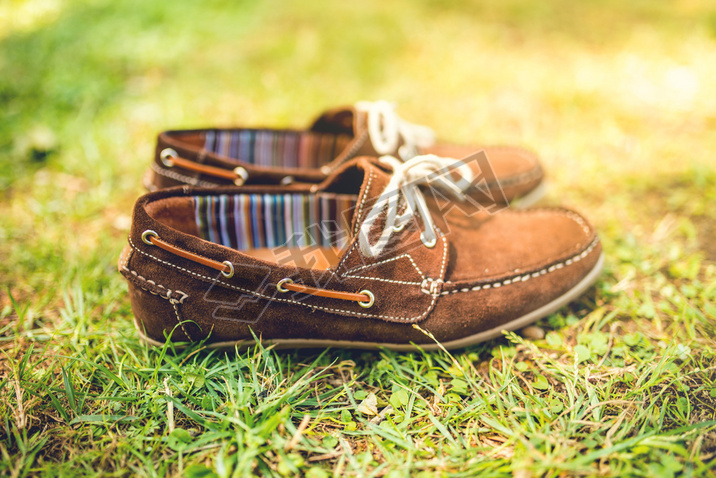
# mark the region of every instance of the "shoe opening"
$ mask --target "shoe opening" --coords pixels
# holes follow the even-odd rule
[[[350,228],[358,196],[354,194],[342,194],[331,192],[267,194],[244,193],[203,195],[169,198],[152,202],[147,207],[147,212],[155,219],[177,230],[242,252],[256,258],[284,265],[318,269],[327,269],[337,264],[341,253],[348,244],[352,236]]]
[[[207,151],[231,159],[259,166],[294,169],[303,168],[319,168],[335,159],[348,145],[352,139],[351,135],[300,131],[259,129],[214,129],[203,132],[203,148]]]

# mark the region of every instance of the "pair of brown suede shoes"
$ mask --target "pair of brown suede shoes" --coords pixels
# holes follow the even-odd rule
[[[119,270],[127,279],[139,335],[150,343],[206,341],[210,346],[251,346],[257,338],[281,348],[315,347],[386,348],[401,350],[462,347],[499,336],[505,330],[518,329],[554,311],[583,293],[597,278],[603,263],[601,245],[592,227],[577,213],[563,209],[518,209],[536,201],[544,190],[542,169],[535,155],[521,148],[437,145],[430,129],[399,119],[389,102],[364,103],[325,112],[305,131],[248,128],[171,131],[159,135],[155,160],[144,181],[150,192],[136,202],[128,244],[120,256]]]

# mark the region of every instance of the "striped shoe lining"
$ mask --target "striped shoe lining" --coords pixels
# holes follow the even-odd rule
[[[196,223],[203,239],[239,250],[245,250],[283,246],[292,247],[313,246],[342,248],[347,245],[349,239],[350,223],[358,196],[326,193],[316,194],[250,194],[199,196],[193,196]]]
[[[352,139],[350,135],[341,135],[307,132],[255,129],[240,129],[222,130],[208,130],[205,134],[205,150],[229,158],[260,166],[271,167],[296,168],[317,168],[335,159],[347,146]]]

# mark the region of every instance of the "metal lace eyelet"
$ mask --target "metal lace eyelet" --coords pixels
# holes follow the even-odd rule
[[[405,227],[405,223],[399,225],[393,226],[393,230],[394,232],[398,232],[402,231]]]
[[[433,237],[432,240],[427,240],[424,233],[421,233],[420,239],[427,248],[434,248],[437,243],[437,237]]]
[[[161,151],[160,155],[160,159],[163,164],[169,168],[173,167],[175,163],[170,158],[178,157],[178,153],[174,149],[170,148],[166,148]]]
[[[295,282],[292,279],[288,278],[284,278],[277,283],[276,287],[279,292],[285,293],[290,291],[282,286],[285,284],[291,284]]]
[[[151,230],[146,230],[142,233],[141,238],[143,242],[149,245],[154,245],[149,238],[149,237],[153,237],[158,238],[158,234],[155,231]]]
[[[221,272],[226,278],[230,278],[234,276],[234,268],[233,263],[227,260],[228,261],[223,261],[223,264],[227,266],[230,270],[227,272],[223,270]]]
[[[240,166],[234,169],[233,171],[237,176],[236,180],[235,178],[233,183],[237,186],[241,186],[244,185],[249,176],[249,175],[246,169]]]
[[[359,293],[369,296],[369,300],[365,302],[358,302],[359,305],[364,308],[368,308],[372,307],[375,301],[375,299],[374,295],[371,291],[367,290],[363,290]]]

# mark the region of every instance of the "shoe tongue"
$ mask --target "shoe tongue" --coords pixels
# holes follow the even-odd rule
[[[326,192],[357,195],[356,206],[353,211],[353,216],[350,221],[351,225],[350,236],[354,235],[358,224],[364,220],[365,216],[377,199],[383,193],[392,176],[378,165],[375,158],[359,157],[349,162],[330,175],[322,184],[320,189]]]
[[[361,121],[359,121],[361,114],[352,106],[345,106],[328,110],[321,114],[313,123],[310,130],[315,132],[337,134],[347,134],[355,137],[359,135],[365,127],[360,126]]]
[[[328,110],[318,117],[313,123],[310,130],[317,133],[338,134],[345,134],[353,137],[351,144],[346,148],[345,157],[341,157],[341,161],[360,156],[377,156],[379,155],[372,145],[368,132],[367,123],[367,113],[358,110],[353,106],[345,106]]]

